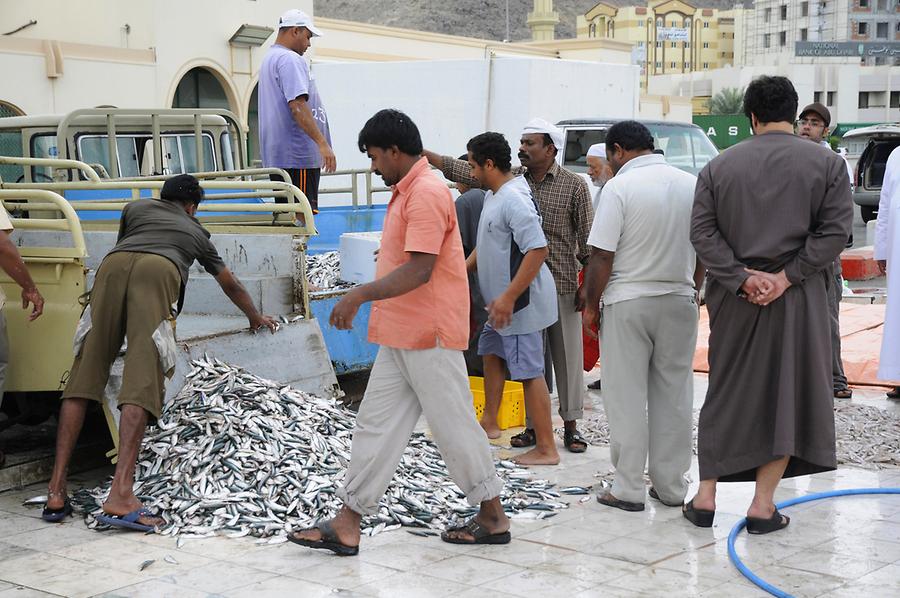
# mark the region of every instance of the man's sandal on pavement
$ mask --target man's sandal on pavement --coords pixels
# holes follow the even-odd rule
[[[748,533],[757,535],[766,534],[783,529],[788,526],[790,519],[788,516],[781,514],[776,508],[773,514],[770,518],[760,518],[746,517],[746,526]]]
[[[570,431],[564,431],[564,445],[571,453],[584,453],[587,449],[588,443],[577,429]]]
[[[288,535],[288,540],[296,544],[310,548],[330,550],[339,556],[354,556],[358,554],[359,550],[359,546],[352,546],[344,544],[340,541],[330,521],[322,521],[312,528],[307,528],[295,531]],[[320,533],[320,539],[316,540],[303,539],[296,536],[297,532],[309,531],[314,529],[318,529]]]
[[[148,532],[154,532],[156,528],[139,522],[139,519],[143,517],[148,518],[160,518],[152,513],[144,506],[125,515],[120,516],[104,513],[96,516],[97,521],[108,526],[113,527],[137,531]]]
[[[842,389],[834,390],[834,398],[839,399],[851,399],[853,394],[851,388],[846,388]]]
[[[632,502],[621,500],[612,495],[612,494],[608,492],[597,496],[597,501],[601,504],[612,507],[631,512],[643,511],[645,507],[644,503]]]
[[[497,533],[492,533],[473,518],[463,525],[448,527],[441,535],[441,539],[445,542],[455,544],[489,544],[493,545],[504,544],[508,544],[511,540],[511,535],[509,531]],[[460,533],[461,531],[472,536],[472,539],[455,537],[450,535],[452,533]]]
[[[511,437],[510,442],[511,446],[515,448],[522,448],[534,446],[536,445],[536,436],[533,429],[526,428],[525,430]]]
[[[68,496],[65,496],[63,507],[58,509],[51,509],[45,506],[42,512],[41,517],[44,521],[52,523],[58,523],[62,521],[73,513],[73,509]],[[60,493],[48,492],[48,501],[53,496],[60,496]]]
[[[886,393],[886,397],[890,399],[900,399],[900,387],[896,387]]]
[[[715,515],[715,511],[711,510],[698,509],[693,506],[693,499],[682,507],[683,516],[697,527],[707,528],[712,527]]]

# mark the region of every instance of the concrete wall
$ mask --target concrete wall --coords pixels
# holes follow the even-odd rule
[[[631,117],[637,115],[638,67],[532,58],[496,58],[492,60],[467,60],[424,62],[350,63],[319,63],[314,68],[323,100],[328,107],[339,168],[367,168],[370,162],[357,148],[357,136],[365,121],[382,108],[397,108],[407,113],[418,124],[426,148],[456,156],[462,153],[469,138],[486,130],[503,132],[515,149],[523,125],[532,118],[539,116],[553,122],[563,119],[594,116]]]

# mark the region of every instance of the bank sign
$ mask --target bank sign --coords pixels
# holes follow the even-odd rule
[[[821,42],[799,41],[795,43],[795,56],[800,57],[889,57],[900,56],[900,42]]]
[[[718,149],[725,149],[751,136],[750,124],[748,119],[742,115],[693,115],[693,123],[701,128]]]

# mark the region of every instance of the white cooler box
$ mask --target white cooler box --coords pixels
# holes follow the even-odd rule
[[[379,249],[382,235],[382,231],[372,231],[370,232],[361,232],[343,233],[340,237],[340,279],[347,282],[358,283],[367,283],[374,280],[376,268],[375,259],[375,251]]]

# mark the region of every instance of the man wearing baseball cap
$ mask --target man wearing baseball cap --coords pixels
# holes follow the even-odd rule
[[[311,38],[322,36],[322,32],[315,27],[311,17],[302,11],[293,8],[279,17],[277,38],[261,63],[258,94],[260,150],[263,166],[286,169],[293,183],[307,196],[314,213],[318,213],[318,191],[321,169],[332,173],[336,168],[336,159],[331,144],[329,121],[308,64],[302,57],[311,44]],[[275,180],[280,180],[279,175],[270,175]]]
[[[843,292],[842,269],[839,255],[833,265],[833,275],[829,280],[828,296],[832,345],[832,372],[834,397],[838,399],[848,399],[852,397],[852,391],[849,387],[841,359],[841,339],[839,326],[840,304]],[[829,110],[818,101],[808,105],[801,111],[797,124],[797,135],[810,140],[826,148],[831,152],[831,147],[827,140],[831,119]],[[848,173],[852,190],[853,172],[847,164]],[[852,247],[852,233],[847,245]]]

